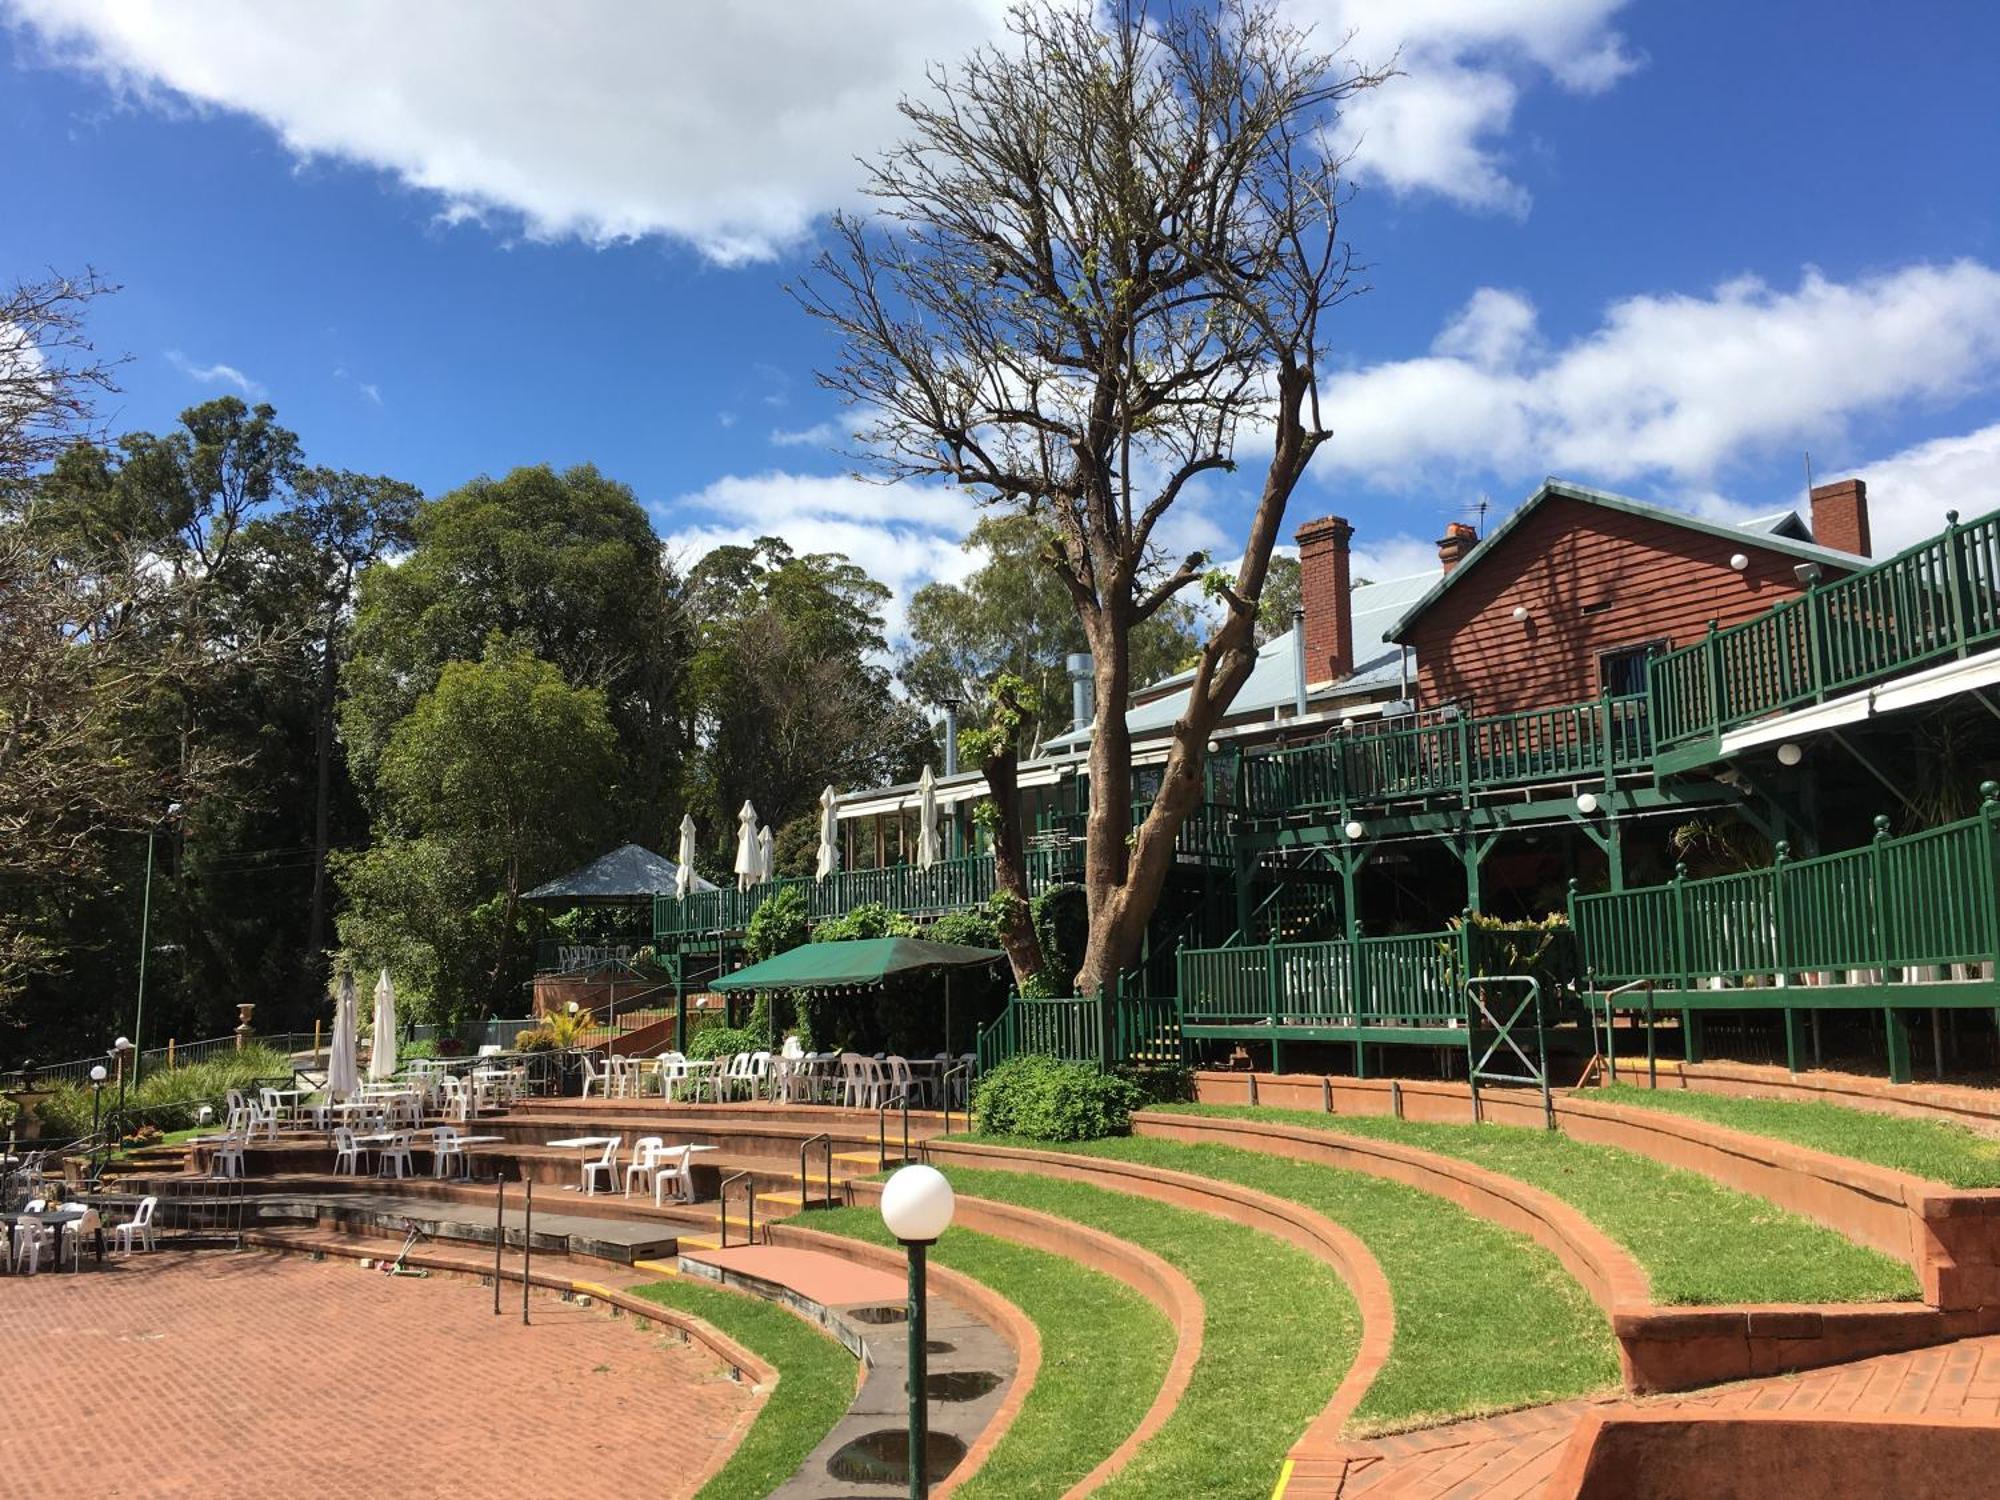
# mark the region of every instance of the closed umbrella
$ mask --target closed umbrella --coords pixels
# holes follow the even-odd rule
[[[940,847],[938,821],[939,815],[934,775],[926,764],[919,780],[919,829],[917,863],[920,868],[930,868],[940,858]]]
[[[839,853],[837,845],[836,795],[833,786],[827,785],[820,798],[821,810],[816,878],[822,880],[835,873],[839,865]]]
[[[765,825],[758,834],[760,880],[771,880],[775,874],[775,836],[769,825]]]
[[[738,813],[739,829],[733,866],[740,891],[746,890],[761,878],[762,860],[757,834],[758,822],[754,807],[747,799]]]
[[[677,868],[675,882],[675,896],[683,900],[694,889],[695,873],[696,827],[691,815],[684,814],[680,827],[680,839],[677,856]]]
[[[388,970],[384,966],[374,990],[374,1033],[368,1077],[374,1081],[384,1081],[394,1077],[397,1067],[396,1022],[395,994]]]
[[[348,1099],[357,1091],[359,1083],[356,1058],[357,1044],[357,998],[352,971],[342,970],[336,1002],[336,1011],[330,1048],[327,1087],[329,1095],[336,1100]]]

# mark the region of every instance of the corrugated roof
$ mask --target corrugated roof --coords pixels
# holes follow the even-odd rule
[[[1753,527],[1706,520],[1687,513],[1557,479],[1546,480],[1530,497],[1475,547],[1452,571],[1441,576],[1399,619],[1389,632],[1393,638],[1405,633],[1413,621],[1493,551],[1523,520],[1549,498],[1562,498],[1651,519],[1728,540],[1742,539]],[[1870,559],[1801,540],[1778,529],[1754,529],[1757,545],[1812,561],[1852,570],[1869,566]]]

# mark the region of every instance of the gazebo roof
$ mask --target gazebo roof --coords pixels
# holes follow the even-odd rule
[[[718,991],[770,989],[812,989],[877,985],[894,977],[978,966],[1004,959],[1003,951],[899,936],[804,944],[716,980],[709,988]]]
[[[554,905],[623,904],[649,899],[656,895],[674,893],[680,868],[672,861],[637,844],[627,844],[579,868],[527,892],[521,899],[532,903]],[[697,876],[693,885],[700,890],[715,890],[713,885]]]

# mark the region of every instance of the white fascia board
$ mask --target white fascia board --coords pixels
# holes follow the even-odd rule
[[[1965,692],[2000,685],[2000,648],[1969,657],[1954,660],[1869,689],[1858,691],[1724,734],[1719,743],[1720,754],[1729,756],[1805,735],[1847,727],[1881,714],[1922,706]]]

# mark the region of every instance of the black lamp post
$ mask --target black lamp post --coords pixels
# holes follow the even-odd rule
[[[910,1500],[924,1500],[928,1496],[927,1333],[926,1251],[949,1226],[955,1210],[955,1194],[942,1172],[922,1164],[901,1167],[886,1183],[879,1207],[886,1227],[904,1246],[908,1255],[909,1299],[907,1374],[909,1419],[908,1447]]]
[[[134,1043],[122,1034],[114,1042],[112,1052],[117,1061],[118,1073],[118,1101],[116,1111],[116,1118],[121,1138],[127,1133],[126,1124],[125,1105],[128,1076],[133,1066]]]

